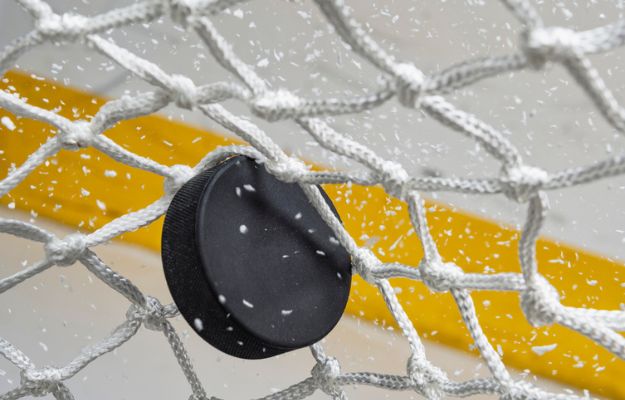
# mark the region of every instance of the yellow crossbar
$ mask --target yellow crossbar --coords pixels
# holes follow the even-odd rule
[[[85,231],[92,230],[126,213],[143,207],[162,195],[163,178],[123,165],[92,149],[77,151],[63,151],[36,170],[23,182],[0,201],[5,204],[57,220]],[[502,355],[506,364],[616,399],[625,399],[625,363],[584,337],[562,327],[536,328],[529,325],[521,312],[518,294],[499,292],[474,292],[473,296],[484,331]],[[428,221],[443,258],[456,263],[468,272],[520,272],[517,256],[518,230],[433,202],[428,202]],[[379,187],[365,188],[354,185],[327,185],[325,189],[333,200],[349,232],[362,243],[369,238],[379,238],[373,248],[383,261],[395,261],[417,266],[422,254],[418,241],[410,225],[406,209],[402,203],[388,197]],[[625,267],[620,263],[543,237],[538,246],[539,269],[560,292],[566,305],[617,310],[625,301],[621,282],[625,282]],[[105,134],[129,150],[168,165],[180,163],[191,165],[216,147],[232,143],[232,139],[159,116],[148,116],[120,123]],[[421,283],[403,279],[393,279],[399,298],[420,334],[424,337],[473,353],[472,342],[450,295],[432,293]],[[107,99],[20,72],[7,73],[0,83],[0,89],[17,92],[35,106],[52,109],[71,119],[89,119]],[[0,124],[0,177],[5,176],[9,169],[20,164],[55,131],[51,126],[29,119],[21,119],[0,108],[0,117],[8,116],[17,126],[12,130]],[[359,278],[355,278],[347,312],[384,326],[394,327],[393,319],[378,292]],[[123,240],[159,251],[162,219],[148,227],[123,235]],[[556,344],[556,348],[542,355],[535,354],[531,347]]]

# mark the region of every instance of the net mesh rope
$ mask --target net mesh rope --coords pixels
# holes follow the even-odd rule
[[[16,0],[34,17],[35,28],[0,51],[0,73],[4,74],[22,54],[46,42],[61,43],[82,42],[154,86],[154,91],[112,100],[103,105],[91,120],[69,120],[54,112],[30,105],[16,93],[0,91],[0,106],[18,116],[42,121],[54,127],[57,133],[0,181],[0,197],[6,194],[46,160],[61,151],[93,147],[120,162],[164,177],[164,195],[147,207],[122,216],[88,234],[76,233],[60,238],[32,224],[13,219],[0,219],[0,231],[42,243],[46,258],[0,280],[0,293],[53,266],[68,266],[78,262],[130,302],[125,321],[105,339],[84,349],[64,367],[37,366],[19,349],[0,337],[0,353],[21,371],[21,385],[0,396],[2,400],[51,394],[58,399],[74,398],[64,382],[104,354],[124,344],[142,327],[163,332],[190,386],[192,400],[209,399],[178,336],[168,319],[178,315],[174,304],[162,305],[156,298],[143,294],[134,284],[107,266],[90,248],[149,224],[163,215],[177,189],[197,173],[239,153],[255,158],[280,180],[298,183],[351,256],[355,272],[378,288],[411,347],[405,376],[366,372],[344,373],[335,358],[326,355],[320,343],[310,347],[316,362],[308,378],[263,399],[301,399],[321,390],[335,399],[345,399],[344,385],[369,385],[392,390],[413,390],[429,399],[492,393],[503,399],[575,399],[576,395],[548,393],[525,381],[514,380],[481,329],[470,291],[493,290],[518,292],[525,317],[534,326],[558,324],[587,337],[622,359],[625,355],[625,311],[573,308],[560,303],[557,290],[539,273],[536,257],[536,243],[549,204],[546,192],[625,173],[625,155],[614,156],[587,165],[550,173],[525,163],[520,152],[499,131],[448,102],[442,95],[489,77],[522,69],[541,69],[548,63],[560,63],[584,90],[600,112],[616,131],[625,132],[625,113],[587,56],[610,51],[625,44],[625,20],[584,31],[546,26],[529,0],[502,0],[523,26],[519,49],[510,55],[471,59],[430,75],[422,72],[415,65],[394,59],[352,16],[344,0],[318,0],[314,1],[335,31],[357,54],[379,69],[384,77],[380,86],[361,97],[308,100],[283,89],[271,90],[265,80],[241,60],[211,22],[210,18],[243,0],[145,0],[92,17],[73,14],[57,14],[42,0]],[[406,108],[421,111],[455,131],[476,141],[502,165],[497,178],[465,178],[411,177],[399,163],[382,158],[371,149],[334,130],[322,117],[359,112],[375,108],[395,97]],[[466,273],[457,265],[443,261],[429,232],[424,205],[419,192],[448,191],[477,195],[502,193],[512,201],[526,204],[527,212],[519,242],[520,273]],[[315,185],[347,183],[382,186],[388,194],[405,201],[425,255],[417,267],[381,262],[369,249],[358,246],[327,206]],[[208,153],[196,166],[164,165],[127,150],[105,136],[106,131],[120,121],[154,113],[171,103],[200,112],[246,141],[250,146],[225,146]],[[457,382],[427,360],[422,342],[387,279],[398,276],[424,282],[431,290],[452,295],[478,351],[490,370],[491,377]],[[113,28],[152,21],[163,16],[198,34],[219,64],[238,78],[234,81],[199,84],[182,75],[171,74],[97,34]],[[268,121],[293,120],[326,149],[362,164],[367,172],[312,171],[299,159],[289,156],[256,125],[227,111],[220,103],[231,98],[247,105],[253,114]]]

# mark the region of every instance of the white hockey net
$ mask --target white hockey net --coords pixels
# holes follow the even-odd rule
[[[587,337],[619,357],[625,359],[625,311],[572,308],[562,304],[554,287],[540,275],[536,260],[536,243],[547,209],[547,192],[625,173],[625,155],[614,156],[589,165],[548,173],[524,162],[520,152],[495,128],[454,107],[442,95],[484,79],[519,69],[539,69],[549,62],[561,63],[585,91],[606,120],[620,132],[625,132],[625,113],[587,56],[610,51],[625,44],[625,20],[583,32],[545,26],[529,0],[503,0],[510,11],[524,26],[520,49],[511,55],[473,59],[427,76],[412,64],[395,60],[351,15],[343,0],[315,0],[323,15],[353,51],[379,69],[385,77],[383,86],[370,88],[370,96],[308,100],[284,90],[270,90],[265,80],[238,57],[213,24],[210,17],[243,0],[146,0],[93,17],[70,14],[58,15],[42,0],[17,0],[34,18],[35,28],[0,52],[0,71],[4,74],[22,54],[46,42],[65,43],[80,41],[154,86],[155,91],[108,101],[90,121],[67,119],[52,111],[33,106],[16,94],[0,90],[0,106],[18,116],[40,120],[57,129],[57,133],[0,181],[0,196],[4,196],[56,152],[92,147],[127,165],[165,177],[164,195],[143,209],[122,216],[91,233],[58,238],[35,225],[16,220],[0,219],[0,231],[43,243],[46,258],[0,281],[0,294],[50,267],[71,265],[78,262],[131,303],[124,322],[104,341],[83,349],[69,364],[59,368],[37,366],[19,349],[0,337],[0,354],[21,370],[21,385],[0,396],[4,400],[49,394],[61,400],[74,398],[64,382],[104,354],[127,342],[143,326],[164,333],[189,383],[194,400],[209,398],[168,318],[178,315],[174,304],[163,305],[156,299],[141,292],[134,284],[108,267],[90,248],[147,225],[162,216],[177,189],[192,176],[234,154],[244,154],[259,160],[280,180],[299,183],[351,256],[356,273],[378,288],[409,343],[411,353],[404,376],[387,375],[374,372],[342,373],[336,359],[325,354],[320,344],[310,347],[316,361],[310,377],[264,399],[301,399],[320,389],[337,400],[345,398],[344,385],[370,385],[391,390],[413,390],[432,400],[448,396],[464,397],[479,394],[494,394],[504,399],[578,398],[570,394],[550,394],[526,382],[513,379],[481,329],[470,293],[479,290],[518,291],[526,319],[535,326],[559,324]],[[407,109],[421,110],[432,118],[475,141],[502,165],[498,178],[460,178],[412,177],[397,163],[378,156],[375,151],[335,131],[323,117],[371,110],[395,98]],[[519,242],[520,273],[466,273],[455,264],[443,261],[429,232],[420,192],[449,191],[477,195],[502,193],[512,201],[527,204],[527,215]],[[349,182],[361,185],[380,185],[391,195],[406,202],[425,254],[419,266],[382,263],[370,250],[358,246],[322,200],[316,185]],[[250,145],[223,147],[209,153],[197,166],[164,165],[129,151],[105,136],[106,131],[118,122],[157,112],[170,103],[202,113],[245,140]],[[392,277],[405,277],[424,282],[432,290],[453,296],[464,322],[493,377],[457,382],[427,360],[423,344],[387,280]],[[233,74],[239,81],[200,83],[169,72],[98,35],[113,28],[150,21],[169,15],[173,22],[196,32],[221,66]],[[293,120],[324,148],[362,164],[369,172],[362,174],[310,170],[300,160],[288,156],[269,136],[248,120],[233,115],[219,103],[234,99],[246,104],[253,114],[268,121]]]

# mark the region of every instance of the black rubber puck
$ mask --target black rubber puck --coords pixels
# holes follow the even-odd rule
[[[199,174],[187,182],[176,194],[166,214],[162,238],[162,257],[166,279],[176,305],[187,322],[203,339],[218,349],[233,356],[249,359],[265,358],[313,344],[326,336],[341,318],[348,298],[351,281],[351,266],[349,254],[339,245],[332,232],[309,201],[299,185],[281,182],[265,170],[264,166],[247,157],[237,156]],[[327,195],[321,191],[331,209],[337,213]]]

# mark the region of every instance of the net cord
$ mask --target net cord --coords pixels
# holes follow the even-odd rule
[[[358,55],[380,70],[380,84],[366,95],[349,98],[305,99],[283,88],[272,91],[266,81],[240,59],[209,18],[245,0],[147,0],[90,17],[74,14],[58,14],[43,0],[15,0],[33,17],[35,28],[0,51],[0,74],[4,74],[23,54],[45,43],[81,42],[155,87],[154,91],[115,99],[105,103],[91,120],[70,120],[53,112],[30,105],[16,93],[0,90],[0,106],[17,116],[42,121],[56,128],[58,132],[0,181],[0,196],[6,195],[40,165],[60,151],[92,147],[118,161],[164,177],[164,195],[145,208],[126,214],[87,234],[77,232],[61,238],[35,225],[12,219],[0,219],[0,232],[43,243],[45,258],[0,281],[0,294],[52,267],[64,267],[79,263],[131,303],[124,320],[108,337],[85,348],[65,367],[35,366],[22,351],[0,337],[0,354],[21,371],[21,385],[1,395],[0,400],[52,394],[57,399],[74,399],[65,382],[103,354],[120,347],[143,327],[163,332],[191,388],[191,400],[209,399],[180,339],[168,319],[178,315],[174,304],[162,305],[156,298],[143,294],[138,287],[106,265],[90,248],[150,224],[164,214],[176,190],[194,175],[240,153],[257,159],[276,177],[287,182],[297,182],[351,256],[355,271],[380,291],[411,349],[404,376],[367,372],[343,373],[336,358],[326,355],[320,343],[310,346],[315,362],[309,378],[261,399],[289,400],[306,398],[319,389],[335,399],[346,399],[345,385],[368,385],[390,390],[411,390],[433,400],[449,396],[465,397],[478,394],[495,394],[501,399],[579,399],[579,395],[548,393],[527,382],[513,379],[481,328],[471,296],[471,290],[498,290],[518,292],[525,317],[534,326],[558,324],[584,335],[623,360],[625,351],[625,311],[568,307],[560,302],[557,290],[538,271],[535,246],[548,209],[548,191],[588,183],[625,173],[624,153],[587,165],[549,173],[524,162],[518,149],[495,128],[448,102],[443,95],[494,76],[525,69],[542,69],[549,63],[559,63],[566,69],[613,128],[625,132],[625,111],[589,60],[590,55],[611,51],[625,44],[625,19],[586,31],[546,26],[529,0],[501,0],[523,27],[518,50],[511,55],[482,57],[455,64],[439,72],[424,73],[413,64],[396,60],[351,15],[350,8],[341,0],[315,0],[316,5],[344,42]],[[400,164],[380,157],[371,149],[334,130],[323,117],[361,112],[378,107],[394,98],[409,110],[420,110],[441,123],[480,144],[502,166],[498,178],[411,177]],[[430,234],[420,192],[447,191],[478,195],[503,194],[512,201],[528,206],[519,244],[520,273],[465,273],[459,265],[443,261]],[[327,206],[315,185],[349,183],[382,186],[388,194],[406,202],[425,255],[418,266],[381,262],[373,252],[357,244]],[[250,146],[225,146],[208,153],[196,166],[163,165],[121,147],[103,134],[116,123],[157,112],[169,104],[200,112],[246,141]],[[419,335],[402,307],[388,279],[397,276],[424,282],[433,291],[450,293],[475,344],[493,376],[457,382],[429,361]],[[167,73],[155,64],[98,35],[104,31],[138,23],[145,23],[168,15],[177,24],[197,33],[219,64],[234,75],[238,82],[218,82],[199,85],[186,76]],[[312,171],[302,161],[287,154],[254,123],[231,113],[219,103],[232,99],[245,103],[253,114],[268,121],[293,120],[325,149],[360,163],[367,172]]]

